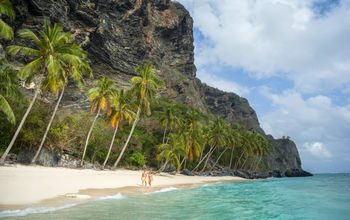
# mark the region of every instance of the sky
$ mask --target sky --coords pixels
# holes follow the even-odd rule
[[[189,0],[178,0],[190,13],[194,20],[195,62],[197,69],[197,77],[207,84],[225,91],[233,92],[247,99],[256,112],[261,126],[267,134],[272,134],[276,139],[287,135],[296,143],[301,159],[303,169],[315,173],[333,173],[350,172],[350,0]]]

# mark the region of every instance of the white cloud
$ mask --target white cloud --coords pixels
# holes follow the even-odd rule
[[[330,98],[326,96],[317,95],[309,98],[305,98],[298,92],[291,90],[286,90],[279,95],[271,93],[270,89],[266,87],[261,87],[259,93],[270,100],[274,109],[270,112],[261,117],[261,124],[264,130],[276,137],[289,136],[295,141],[299,149],[302,160],[306,166],[319,166],[315,164],[315,157],[322,157],[330,159],[329,163],[335,163],[341,161],[350,165],[346,160],[350,154],[350,138],[349,134],[350,128],[350,105],[346,106],[335,106]],[[328,169],[326,166],[324,169]]]
[[[247,0],[243,1],[233,0],[181,0],[190,10],[193,17],[195,26],[206,38],[196,45],[196,63],[198,67],[215,64],[219,64],[244,69],[251,77],[264,78],[276,75],[282,75],[293,81],[298,91],[309,93],[337,89],[350,82],[350,44],[348,40],[350,35],[350,0],[343,0],[329,12],[321,17],[312,7],[313,3],[320,0],[296,0],[292,1],[282,0]]]
[[[308,143],[304,143],[303,147],[314,156],[321,158],[331,158],[333,155],[324,147],[323,143],[319,142],[310,143],[306,142]]]

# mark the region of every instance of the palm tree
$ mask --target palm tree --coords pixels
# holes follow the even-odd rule
[[[181,163],[181,165],[184,161],[186,162],[187,158],[192,162],[195,155],[198,159],[204,147],[204,141],[202,130],[202,124],[200,123],[205,117],[203,113],[198,110],[191,107],[190,107],[186,113],[184,120],[183,128],[181,132],[184,137],[185,143],[184,141],[185,150],[186,154]],[[186,167],[186,163],[185,165],[184,167]]]
[[[157,91],[164,83],[155,75],[155,70],[150,62],[148,62],[143,66],[136,67],[135,72],[139,75],[132,78],[131,81],[134,85],[130,91],[135,94],[137,98],[137,110],[136,117],[133,124],[130,132],[125,144],[124,145],[120,154],[113,166],[114,169],[118,164],[129,142],[135,128],[140,118],[141,110],[148,116],[151,114],[150,103],[151,100],[154,99]]]
[[[113,97],[112,102],[114,106],[114,109],[110,120],[112,128],[113,127],[115,127],[115,129],[109,149],[105,160],[101,168],[102,169],[104,169],[110,155],[118,129],[119,127],[122,131],[124,120],[128,120],[129,124],[131,124],[132,120],[135,119],[135,113],[130,109],[133,109],[132,103],[130,101],[130,93],[128,94],[125,90],[121,89],[115,91]]]
[[[95,110],[96,114],[92,124],[89,130],[84,148],[83,155],[81,161],[80,166],[83,166],[84,159],[91,134],[94,127],[96,121],[100,113],[101,109],[104,110],[106,109],[108,117],[111,113],[111,103],[110,103],[113,98],[113,91],[114,81],[106,77],[103,77],[102,79],[95,81],[98,85],[98,87],[92,88],[87,91],[89,98],[92,102],[90,108],[90,114],[92,114]]]
[[[67,42],[71,40],[70,34],[66,42],[61,42],[65,45],[61,45],[61,49],[65,47],[65,50],[59,51],[55,54],[55,58],[59,61],[60,65],[58,71],[53,74],[52,72],[48,74],[44,83],[44,92],[49,88],[51,92],[57,95],[60,89],[62,90],[51,117],[39,147],[34,157],[31,162],[33,164],[36,160],[39,155],[56,114],[58,108],[63,96],[65,87],[68,82],[68,78],[72,78],[73,80],[77,82],[80,88],[84,85],[83,76],[84,73],[88,73],[92,74],[89,64],[87,62],[87,53],[77,44]],[[59,37],[59,35],[64,34],[61,29],[56,36]],[[49,32],[51,33],[55,33],[55,29]]]
[[[162,110],[159,113],[159,120],[161,124],[165,127],[163,135],[163,139],[162,143],[165,143],[166,134],[168,130],[171,131],[172,129],[176,129],[179,127],[180,121],[179,117],[178,117],[180,114],[180,110],[177,104],[173,103],[165,103],[163,106]]]
[[[255,135],[254,133],[250,131],[246,131],[244,134],[244,139],[243,144],[244,150],[242,153],[245,157],[244,161],[240,168],[243,169],[245,169],[246,162],[250,159],[253,154],[254,156],[254,152],[256,148]]]
[[[241,136],[239,131],[240,127],[240,125],[236,123],[229,129],[229,144],[231,147],[231,153],[229,167],[231,170],[232,165],[234,150],[235,150],[235,146],[239,146],[241,143]]]
[[[43,31],[40,32],[40,37],[36,36],[32,31],[25,29],[18,31],[18,36],[29,40],[36,46],[33,48],[22,46],[14,45],[7,47],[7,52],[12,55],[20,54],[23,55],[33,57],[33,60],[20,69],[18,73],[19,77],[26,80],[26,84],[30,82],[40,70],[40,75],[34,95],[8,147],[0,160],[0,164],[3,164],[8,153],[11,149],[27,117],[41,90],[42,84],[42,80],[46,75],[50,76],[54,76],[57,74],[61,74],[62,65],[57,57],[60,54],[65,54],[67,49],[66,43],[71,34],[62,32],[62,24],[55,24],[53,29],[50,28],[50,21],[44,20],[44,26]],[[52,88],[58,85],[48,83]],[[52,82],[48,77],[45,82]]]
[[[10,19],[14,19],[15,18],[15,14],[12,6],[9,0],[0,0],[0,16],[1,18],[1,14],[7,15]],[[9,40],[12,39],[13,35],[13,31],[12,28],[1,19],[0,20],[0,36],[2,36],[5,40]]]
[[[6,116],[9,121],[10,122],[15,125],[16,122],[14,114],[11,107],[10,106],[6,99],[6,97],[8,97],[17,98],[21,93],[18,87],[18,79],[16,75],[16,72],[10,67],[5,58],[1,59],[0,60],[0,67],[1,65],[0,72],[0,110],[4,112]]]
[[[157,160],[160,160],[165,159],[165,161],[163,165],[159,170],[161,173],[165,168],[166,166],[169,162],[178,169],[176,170],[179,171],[181,166],[179,158],[180,158],[180,156],[185,154],[182,142],[182,135],[172,133],[172,134],[169,135],[169,143],[164,143],[156,146],[157,150],[158,148],[159,153],[157,156]]]
[[[258,168],[262,158],[268,154],[269,154],[270,151],[269,144],[268,140],[261,135],[262,134],[257,133],[257,139],[256,137],[258,148],[258,152],[257,157],[258,155],[259,160],[256,161],[255,169],[253,168],[256,173],[257,168]]]
[[[217,147],[221,147],[225,146],[227,141],[226,139],[227,127],[228,127],[225,120],[220,117],[218,117],[213,123],[209,131],[209,138],[208,142],[210,146],[211,146],[207,155],[205,163],[201,171],[202,172],[204,171],[210,158],[214,151]]]

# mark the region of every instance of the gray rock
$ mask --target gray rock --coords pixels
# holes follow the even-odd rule
[[[42,148],[41,152],[40,152],[38,157],[35,163],[39,165],[46,166],[57,166],[60,158],[57,152],[51,151],[45,148]],[[18,155],[17,156],[17,162],[26,164],[30,164],[32,159],[33,159],[36,152],[34,151],[27,151],[23,150],[25,151],[20,151]]]
[[[298,177],[313,176],[311,173],[298,169],[287,169],[285,172],[285,176],[290,177]]]
[[[194,174],[190,171],[187,169],[185,169],[181,171],[181,175],[182,174],[189,176],[194,176]]]
[[[250,179],[252,178],[250,173],[246,171],[242,170],[235,170],[234,173],[235,176],[241,177],[243,178]]]
[[[164,169],[163,172],[167,172],[170,173],[176,171],[175,167],[170,164],[167,164]]]

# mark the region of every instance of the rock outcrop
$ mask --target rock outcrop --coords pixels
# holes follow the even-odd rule
[[[261,128],[255,112],[250,106],[247,100],[235,94],[223,92],[205,85],[195,78],[196,70],[194,63],[193,28],[193,21],[188,11],[179,3],[168,0],[44,0],[12,0],[16,15],[16,20],[12,21],[5,20],[16,30],[23,28],[28,28],[37,32],[41,29],[44,17],[52,22],[59,22],[63,24],[66,31],[70,31],[76,41],[80,43],[89,53],[92,68],[95,76],[106,75],[115,80],[120,88],[130,88],[129,79],[133,76],[135,67],[140,65],[150,60],[159,71],[158,75],[165,81],[166,88],[160,92],[161,96],[176,100],[222,117],[231,123],[238,123],[249,129],[265,134]],[[295,145],[292,141],[272,140],[273,144],[269,160],[272,168],[284,173],[289,169],[294,169],[302,171],[299,155]],[[81,109],[86,109],[89,103],[83,91],[79,91],[70,83],[63,98],[63,106],[74,110]],[[23,40],[16,38],[12,43],[23,44]],[[92,81],[87,80],[87,88],[91,85]],[[18,59],[11,61],[16,64]]]

